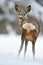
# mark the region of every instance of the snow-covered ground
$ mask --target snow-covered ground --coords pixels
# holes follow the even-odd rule
[[[20,38],[22,36],[16,35],[16,34],[8,34],[8,35],[2,35],[0,34],[0,65],[43,65],[43,36],[39,36],[36,42],[36,47],[35,47],[36,50],[35,50],[36,53],[35,53],[35,60],[33,60],[33,58],[32,58],[32,45],[31,45],[31,42],[28,43],[28,47],[27,47],[27,53],[26,53],[26,56],[25,59],[23,57],[24,56],[24,48],[23,49],[18,59],[17,58],[18,51],[20,47],[20,44],[21,44],[21,39]],[[25,47],[25,46],[24,47]]]

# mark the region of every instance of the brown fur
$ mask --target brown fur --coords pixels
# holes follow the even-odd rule
[[[38,37],[36,35],[37,31],[35,30],[31,30],[28,34],[27,31],[28,30],[22,29],[22,39],[29,41],[32,41],[36,39]]]
[[[21,40],[27,41],[27,42],[25,42],[26,47],[25,45],[26,50],[25,48],[25,52],[24,56],[25,56],[27,48],[26,46],[27,46],[29,40],[30,41],[32,42],[32,45],[33,57],[35,56],[35,43],[40,31],[40,26],[38,22],[36,22],[38,21],[34,19],[30,17],[31,18],[25,19],[22,23],[22,25],[27,22],[29,23],[33,23],[31,24],[35,25],[36,29],[32,30],[28,33],[27,34],[27,30],[22,28],[22,33]]]
[[[22,23],[20,24],[22,29],[21,40],[21,48],[20,46],[18,57],[23,47],[24,42],[25,40],[25,47],[24,56],[24,58],[27,50],[27,46],[29,40],[30,41],[32,42],[32,45],[33,57],[35,56],[35,43],[40,31],[40,26],[37,20],[31,17],[25,17],[27,18],[23,17],[19,19],[21,20],[20,21],[18,21]],[[32,23],[35,27],[35,29],[34,30],[30,30],[27,34],[27,29],[25,29],[21,26],[24,26],[22,25],[26,23]],[[26,15],[29,11],[30,13],[31,7],[31,6],[28,6],[25,11]],[[20,8],[19,6],[18,8]],[[16,8],[16,10],[17,10],[17,9]],[[19,9],[18,10],[19,12]]]

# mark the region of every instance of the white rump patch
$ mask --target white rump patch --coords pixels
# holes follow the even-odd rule
[[[35,28],[35,26],[31,23],[25,23],[25,25],[24,23],[22,27],[25,29],[27,29],[27,32],[31,31],[29,30],[34,30]]]

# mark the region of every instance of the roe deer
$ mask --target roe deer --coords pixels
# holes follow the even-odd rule
[[[27,6],[28,7],[24,10],[22,10],[20,6],[16,4],[15,5],[15,9],[19,15],[19,19],[17,20],[19,20],[19,24],[20,24],[22,29],[21,40],[21,48],[20,46],[18,57],[23,47],[24,40],[25,42],[25,46],[24,57],[25,57],[27,49],[28,41],[31,41],[32,42],[32,46],[33,58],[35,57],[35,43],[40,31],[40,26],[36,19],[32,18],[33,17],[28,17],[28,14],[31,10],[31,5]]]

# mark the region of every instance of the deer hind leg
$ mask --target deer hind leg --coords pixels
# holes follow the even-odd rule
[[[35,41],[33,39],[32,46],[33,58],[35,58]]]
[[[19,56],[21,52],[23,47],[24,39],[22,39],[21,42],[21,44],[18,55]]]
[[[27,46],[28,42],[29,41],[25,40],[25,46],[24,55],[24,59],[26,54],[27,48]]]

